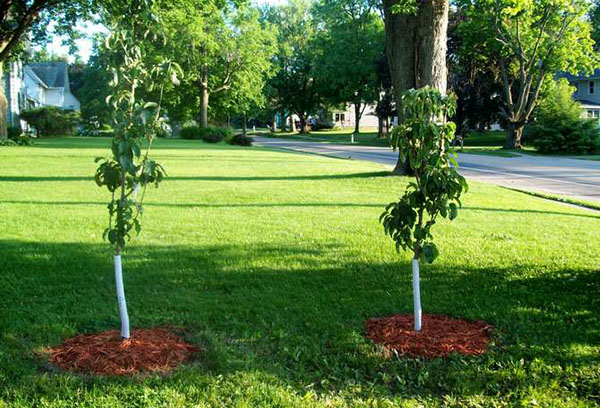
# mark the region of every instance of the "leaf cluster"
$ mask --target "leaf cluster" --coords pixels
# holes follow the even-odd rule
[[[456,102],[454,96],[445,96],[435,89],[426,87],[408,91],[402,96],[401,107],[402,123],[393,129],[391,141],[393,149],[399,149],[402,160],[410,162],[415,174],[415,180],[409,183],[402,197],[396,202],[390,203],[380,217],[386,234],[395,241],[397,250],[411,250],[416,258],[432,263],[439,254],[434,242],[431,230],[439,216],[452,220],[456,218],[461,205],[460,196],[468,190],[467,182],[457,171],[457,165],[451,144],[455,131],[455,124],[447,121],[447,117],[455,113]]]

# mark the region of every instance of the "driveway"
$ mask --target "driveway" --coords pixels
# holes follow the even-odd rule
[[[517,157],[501,157],[497,156],[461,153],[458,159],[460,173],[470,179],[522,190],[560,195],[575,199],[600,202],[600,161],[592,161],[559,157],[537,156],[521,154]],[[394,167],[398,154],[386,148],[323,143],[319,142],[303,141],[256,137],[257,144],[267,147],[299,151],[375,162]]]

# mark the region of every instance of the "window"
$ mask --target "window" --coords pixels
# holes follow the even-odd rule
[[[600,111],[598,110],[594,110],[593,115],[594,118],[599,119],[600,117]]]
[[[339,122],[340,120],[340,115],[341,114],[337,113],[335,115],[335,122]]]
[[[589,118],[593,118],[593,112],[592,110],[588,110],[587,113],[587,117]]]
[[[341,122],[345,122],[345,114],[343,113],[341,114],[340,115],[340,120]]]
[[[589,81],[589,93],[590,95],[595,93],[595,81],[591,80],[593,81]]]

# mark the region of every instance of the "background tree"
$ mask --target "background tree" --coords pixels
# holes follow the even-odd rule
[[[288,3],[265,9],[265,19],[278,28],[278,36],[277,40],[278,48],[273,58],[277,73],[269,82],[269,87],[273,89],[282,105],[283,109],[294,113],[299,117],[301,126],[300,133],[308,133],[307,119],[309,114],[317,108],[321,102],[321,97],[314,73],[315,61],[315,49],[316,27],[310,1],[304,0],[290,0]]]
[[[390,126],[389,119],[393,114],[395,107],[392,83],[386,52],[382,52],[376,64],[376,70],[380,91],[375,112],[378,117],[378,137],[383,138],[388,137]]]
[[[384,36],[383,23],[373,7],[373,2],[369,0],[322,0],[316,8],[320,29],[318,35],[318,43],[319,55],[316,60],[314,76],[319,78],[323,94],[331,104],[344,104],[351,103],[354,109],[355,123],[354,133],[359,133],[360,120],[366,106],[379,99],[380,89],[376,67],[384,46]]]
[[[448,14],[449,7],[448,0],[430,0],[426,1],[408,0],[383,0],[383,7],[386,37],[386,49],[396,102],[399,107],[402,96],[406,90],[428,86],[436,89],[445,95],[447,86],[447,71],[446,62]],[[411,170],[400,160],[400,156],[393,173],[400,174]]]
[[[265,73],[271,72],[270,59],[273,49],[274,35],[273,30],[260,22],[260,13],[254,8],[242,5],[236,8],[234,4],[227,4],[225,8],[218,2],[195,0],[180,0],[167,7],[161,14],[167,26],[168,43],[165,47],[155,51],[159,54],[166,55],[180,63],[186,74],[182,87],[184,97],[169,98],[173,108],[181,110],[195,103],[195,107],[199,108],[199,122],[201,127],[207,127],[209,118],[209,102],[211,97],[218,95],[221,100],[235,87],[243,87],[255,97],[256,92],[262,92]]]
[[[579,72],[592,70],[593,54],[590,23],[584,18],[589,4],[584,0],[542,0],[538,1],[520,0],[472,0],[467,2],[467,17],[459,29],[464,47],[479,51],[482,56],[498,58],[503,86],[503,105],[500,111],[506,122],[506,130],[507,136],[505,148],[520,148],[523,129],[535,109],[544,81],[558,71]]]
[[[457,97],[457,111],[453,120],[457,126],[458,135],[464,135],[473,130],[483,131],[489,129],[491,125],[502,122],[500,115],[500,110],[502,102],[502,83],[498,55],[483,55],[477,50],[463,45],[459,31],[460,24],[466,17],[466,9],[459,1],[449,13],[448,46],[449,85]]]

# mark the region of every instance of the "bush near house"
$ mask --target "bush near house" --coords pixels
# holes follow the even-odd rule
[[[185,139],[192,140],[201,140],[207,143],[218,143],[224,140],[232,138],[234,134],[232,129],[228,127],[212,126],[208,126],[205,128],[201,128],[197,126],[187,126],[182,129],[181,133],[181,137]]]
[[[529,126],[526,136],[540,153],[558,153],[591,154],[600,150],[600,127],[597,119],[581,118],[582,109],[580,104],[572,99],[574,88],[570,86],[566,80],[561,80],[550,85],[537,110],[535,123]]]
[[[79,112],[64,110],[60,108],[51,106],[44,106],[36,108],[25,110],[20,113],[21,118],[31,126],[35,128],[38,137],[46,137],[70,135],[74,134],[77,126],[80,122],[80,116]]]

